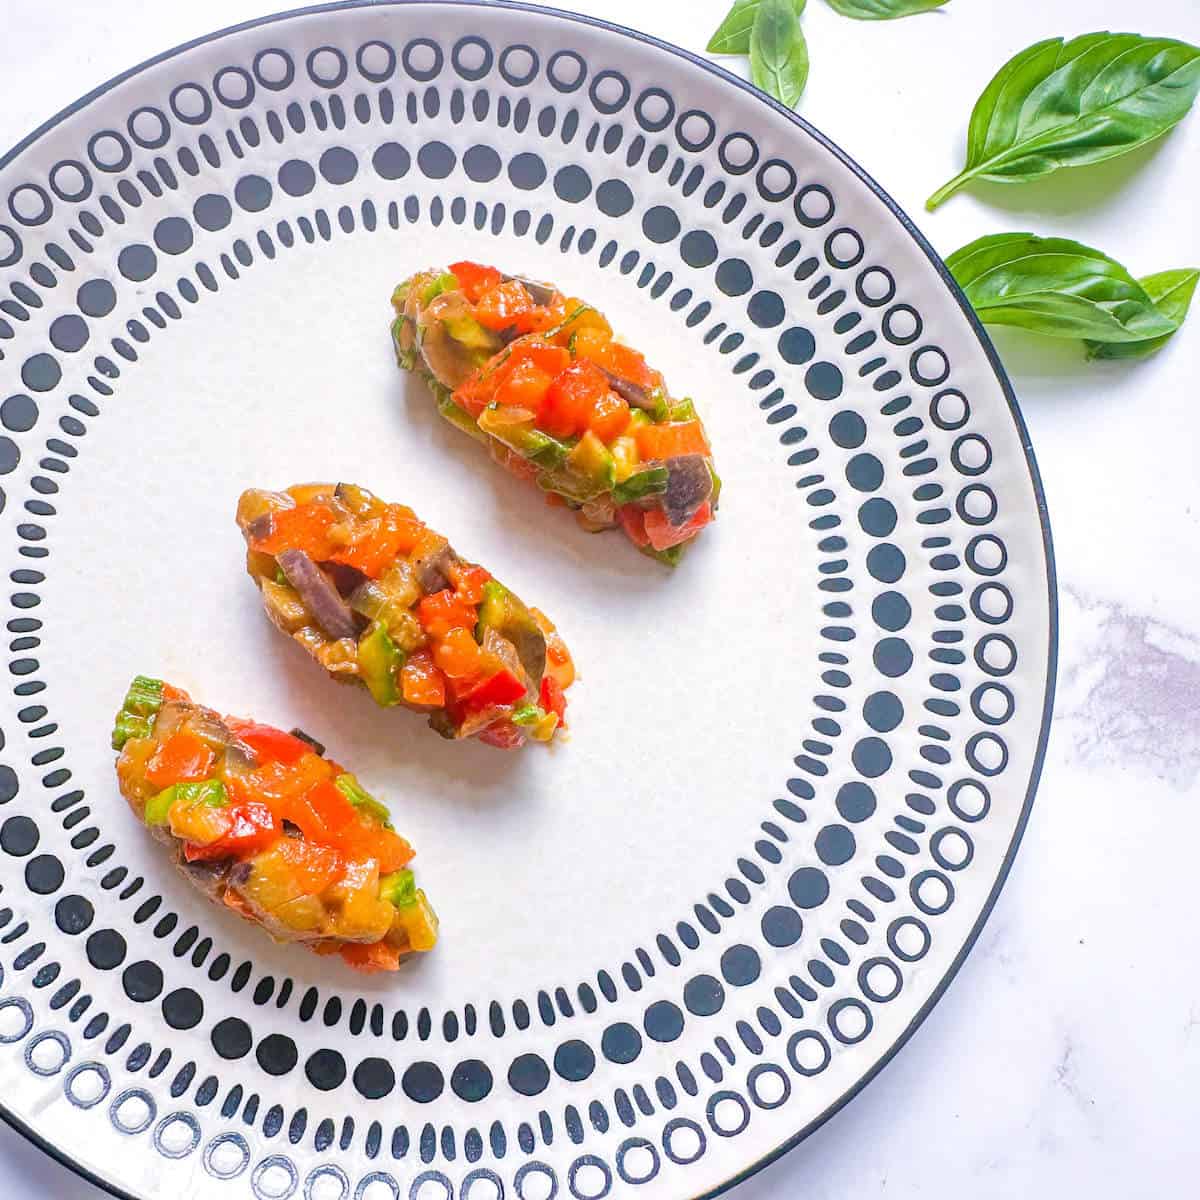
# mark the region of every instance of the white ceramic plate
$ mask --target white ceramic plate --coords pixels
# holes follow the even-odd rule
[[[0,553],[11,581],[0,795],[0,1100],[9,1119],[83,1173],[128,1196],[455,1200],[700,1196],[729,1183],[809,1132],[877,1072],[936,1000],[977,934],[1013,857],[1040,767],[1054,674],[1054,591],[1044,508],[1023,425],[993,352],[927,244],[863,172],[791,114],[684,52],[615,28],[530,8],[423,3],[352,6],[275,17],[180,48],[88,96],[0,161]],[[390,289],[411,270],[464,256],[552,280],[599,305],[702,410],[725,482],[721,515],[674,574],[638,555],[618,534],[588,537],[438,420],[422,386],[396,371],[388,336]],[[392,804],[444,924],[440,947],[396,976],[368,978],[269,940],[195,895],[130,816],[116,789],[107,734],[127,681],[137,671],[168,677],[207,704],[312,731]],[[242,487],[344,477],[405,502],[557,620],[580,664],[569,745],[514,754],[439,741],[417,718],[340,690],[266,625],[243,563],[232,507]]]

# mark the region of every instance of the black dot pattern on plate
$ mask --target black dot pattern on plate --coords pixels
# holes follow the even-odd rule
[[[17,812],[0,822],[0,850],[21,860],[25,892],[48,900],[55,928],[123,990],[128,1018],[98,1012],[75,980],[54,993],[67,1017],[109,1054],[128,1053],[124,1070],[157,1078],[171,1058],[132,1032],[153,1011],[173,1030],[201,1029],[218,1058],[281,1079],[300,1072],[319,1093],[350,1086],[367,1101],[394,1094],[429,1105],[446,1093],[473,1105],[507,1084],[517,1096],[537,1097],[554,1085],[587,1088],[600,1063],[623,1067],[640,1062],[645,1042],[682,1045],[689,1020],[720,1026],[731,996],[752,991],[764,1001],[713,1035],[711,1053],[613,1093],[610,1112],[627,1127],[700,1094],[698,1075],[716,1085],[700,1122],[672,1117],[655,1140],[626,1138],[611,1163],[626,1184],[633,1148],[680,1164],[703,1157],[706,1133],[736,1137],[754,1107],[771,1108],[765,1080],[789,1081],[785,1066],[756,1060],[742,1085],[726,1079],[747,1051],[753,1061],[789,1021],[800,1022],[780,1056],[801,1077],[823,1072],[834,1045],[855,1045],[871,1032],[871,1008],[852,995],[834,1003],[821,1031],[804,1006],[840,981],[877,1006],[891,1002],[904,977],[889,957],[865,958],[856,978],[846,945],[867,946],[878,907],[908,896],[915,911],[887,926],[887,951],[904,964],[923,958],[933,940],[926,923],[955,903],[954,875],[974,857],[968,826],[991,807],[983,783],[1008,765],[1001,727],[1015,707],[1005,684],[970,695],[970,714],[982,724],[948,793],[958,825],[928,829],[943,777],[953,761],[942,724],[958,715],[961,622],[1006,623],[1015,605],[1002,580],[1008,552],[999,538],[958,548],[936,528],[952,520],[990,524],[984,491],[946,495],[947,470],[975,480],[991,468],[992,447],[971,429],[940,459],[922,432],[965,429],[972,413],[945,349],[922,341],[926,323],[857,231],[837,222],[835,192],[763,153],[746,133],[720,134],[712,118],[568,50],[549,57],[472,34],[444,46],[437,37],[324,48],[299,61],[278,48],[174,90],[161,109],[149,105],[87,142],[87,153],[12,191],[0,237],[0,267],[21,264],[31,241],[15,230],[43,226],[62,208],[72,248],[47,245],[46,256],[72,285],[50,298],[49,348],[31,343],[19,358],[21,387],[0,404],[0,474],[15,470],[24,444],[38,467],[20,525],[10,668],[37,775],[73,854],[100,883],[103,904],[130,903],[139,953],[156,937],[175,952],[130,959],[126,934],[97,922],[94,900],[59,893],[67,879],[56,826],[49,846],[32,816]],[[258,1016],[268,1005],[374,1037],[454,1040],[476,1030],[475,1010],[412,1018],[361,998],[346,1004],[261,976],[184,922],[117,860],[73,778],[40,695],[38,560],[50,553],[57,486],[141,345],[257,263],[361,229],[381,233],[448,221],[552,244],[558,214],[533,205],[549,192],[580,219],[557,234],[561,253],[585,253],[664,304],[746,384],[791,467],[819,545],[825,616],[821,695],[786,790],[733,874],[651,946],[573,990],[546,987],[533,1001],[488,1006],[495,1037],[618,1005],[632,1020],[607,1020],[598,1042],[564,1033],[545,1051],[488,1062],[465,1055],[453,1066],[360,1054],[350,1066],[339,1052],[270,1029]],[[300,1142],[308,1132],[319,1151],[364,1138],[370,1159],[387,1143],[387,1130],[308,1118],[187,1064],[168,1075],[203,1108]],[[526,1156],[553,1139],[554,1116],[544,1109],[512,1131],[393,1127],[391,1154],[477,1161],[485,1145],[502,1162],[511,1136]],[[895,500],[862,494],[908,486],[931,570],[938,628],[927,695],[908,681],[918,670],[908,630],[918,596],[915,567],[891,538],[901,523]],[[922,766],[906,770],[912,788],[873,865],[861,856],[882,804],[867,782],[903,769],[889,741],[921,706]],[[839,742],[853,668],[841,645],[866,632],[877,677],[902,681],[861,701],[870,736]],[[0,307],[0,350],[58,283],[53,268],[34,261]],[[668,999],[636,1000],[663,961],[673,968],[711,937],[720,945],[715,973],[690,971]],[[175,976],[192,969],[256,1006],[207,1018],[205,999]],[[404,137],[399,123],[432,120],[445,107],[453,123],[476,122],[463,151],[431,136]],[[12,961],[47,989],[61,973],[27,924],[14,926],[30,943]],[[226,1130],[202,1151],[209,1175],[239,1177],[240,1134]],[[415,171],[447,196],[396,192],[381,204],[354,192],[371,178],[396,183]],[[577,157],[506,150],[499,130],[533,126]],[[836,752],[860,777],[841,784],[827,812],[801,837]],[[855,915],[813,940],[802,914],[836,902]],[[567,103],[535,109],[519,94],[542,71]],[[338,139],[350,118],[380,134],[365,156]],[[561,1180],[573,1196],[584,1165],[613,1183],[607,1158],[582,1155]],[[759,908],[756,889],[781,871],[791,903]],[[593,212],[611,224],[634,213],[629,247],[586,223]],[[442,72],[479,84],[492,74],[516,93],[459,91]],[[458,194],[468,184],[512,185],[514,200]],[[261,1197],[266,1163],[294,1172],[290,1158],[278,1154],[256,1166],[250,1186]],[[893,458],[865,430],[883,419],[899,445]],[[586,1105],[594,1129],[609,1127],[610,1105],[597,1096]],[[18,774],[2,766],[0,805],[18,798]],[[170,195],[202,172],[209,189],[192,201]],[[848,896],[846,868],[863,860],[862,892]],[[306,214],[274,216],[269,209],[311,196]],[[570,1104],[560,1118],[572,1144],[583,1122]],[[32,444],[44,409],[62,432]],[[661,180],[654,203],[639,200],[643,173]],[[291,141],[312,128],[323,136],[316,154]],[[809,308],[788,312],[793,281],[807,291]],[[682,226],[698,204],[710,213],[709,229]],[[81,389],[53,412],[77,363]],[[860,552],[871,595],[852,595]],[[795,422],[803,411],[812,430],[828,428],[830,464],[819,436]],[[923,840],[937,869],[913,870]],[[131,143],[159,154],[135,169]],[[686,157],[713,147],[721,169]],[[530,1158],[513,1179],[516,1194],[529,1171],[543,1166]],[[257,165],[259,146],[285,147],[271,158]],[[402,73],[423,85],[418,93],[399,86]],[[339,94],[353,77],[373,88]],[[301,104],[290,89],[317,87]]]

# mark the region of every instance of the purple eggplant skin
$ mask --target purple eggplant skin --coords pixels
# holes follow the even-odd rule
[[[447,572],[454,564],[457,557],[448,543],[443,542],[437,548],[427,551],[412,561],[417,582],[425,594],[432,594],[452,586]]]
[[[515,281],[521,283],[536,305],[545,306],[551,303],[557,290],[551,285],[517,275],[515,276],[502,276],[505,281]]]
[[[623,378],[602,367],[601,369],[607,378],[611,389],[633,408],[638,408],[652,413],[656,412],[659,406],[658,402],[641,386]]]
[[[666,492],[660,498],[669,523],[674,527],[684,526],[711,496],[713,489],[712,476],[704,456],[697,454],[679,456],[666,460],[664,464],[669,472]]]
[[[276,556],[276,561],[290,584],[296,591],[324,632],[333,639],[357,638],[358,629],[353,612],[333,583],[303,550],[285,549]]]

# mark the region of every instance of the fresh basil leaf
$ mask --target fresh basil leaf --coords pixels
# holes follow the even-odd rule
[[[1060,38],[1040,42],[1020,52],[1000,69],[977,101],[970,120],[966,163],[963,171],[928,198],[927,207],[931,211],[972,178],[1003,182],[1026,182],[1065,167],[1086,165],[1115,157],[1164,134],[1187,114],[1200,88],[1200,48],[1176,40],[1099,32],[1066,41]]]
[[[945,5],[950,0],[827,0],[831,7],[841,15],[857,19],[870,20],[882,20],[893,19],[932,11]]]
[[[727,15],[712,36],[706,48],[707,52],[717,54],[746,55],[750,52],[751,31],[762,0],[736,0]],[[806,0],[792,0],[798,18],[806,6]]]
[[[754,84],[790,108],[794,107],[803,92],[809,72],[808,50],[792,0],[761,0],[751,33],[750,50],[751,79]]]
[[[1186,318],[1200,275],[1200,270],[1192,268],[1169,270],[1142,277],[1139,282],[1158,308],[1159,312],[1181,326]],[[1160,349],[1174,334],[1165,335],[1136,342],[1109,343],[1092,341],[1087,342],[1088,359],[1133,360],[1146,357]]]
[[[1025,232],[984,236],[948,256],[946,264],[984,323],[1015,326],[1053,337],[1090,339],[1100,342],[1132,343],[1171,334],[1179,323],[1161,312],[1145,289],[1120,264],[1097,250],[1065,238],[1042,238]]]

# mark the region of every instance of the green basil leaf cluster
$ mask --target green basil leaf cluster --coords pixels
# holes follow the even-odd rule
[[[792,109],[801,98],[809,73],[809,58],[807,46],[792,0],[761,0],[750,36],[750,62],[752,83]]]
[[[1193,268],[1164,271],[1143,277],[1138,281],[1156,306],[1160,313],[1180,326],[1185,320],[1200,277],[1200,270]],[[1087,355],[1089,359],[1121,360],[1134,360],[1146,357],[1161,348],[1172,335],[1167,334],[1132,342],[1106,342],[1095,340],[1087,340]]]
[[[927,200],[930,211],[973,178],[1002,182],[1028,182],[1062,168],[1096,163],[1127,152],[1166,133],[1189,112],[1200,86],[1200,48],[1171,39],[1099,32],[1064,41],[1061,37],[1040,42],[1012,57],[990,81],[974,107],[969,125],[967,159],[964,169]]]
[[[944,6],[950,0],[827,0],[831,7],[840,14],[851,18],[867,20],[888,20],[932,11]]]
[[[727,15],[712,36],[706,48],[710,54],[746,55],[750,54],[751,32],[762,0],[736,0]],[[806,0],[791,0],[798,19],[806,6]]]
[[[1028,233],[1006,233],[979,238],[947,257],[946,264],[984,323],[1014,326],[1054,337],[1086,340],[1091,356],[1140,357],[1156,349],[1179,328],[1195,285],[1195,272],[1167,272],[1138,282],[1119,262],[1093,248],[1065,238],[1044,238]],[[1096,346],[1119,347],[1117,354],[1095,351]]]
[[[807,46],[799,21],[807,0],[736,0],[708,43],[707,50],[712,53],[749,54],[752,83],[790,108],[795,106],[803,92],[809,74],[809,58]]]

